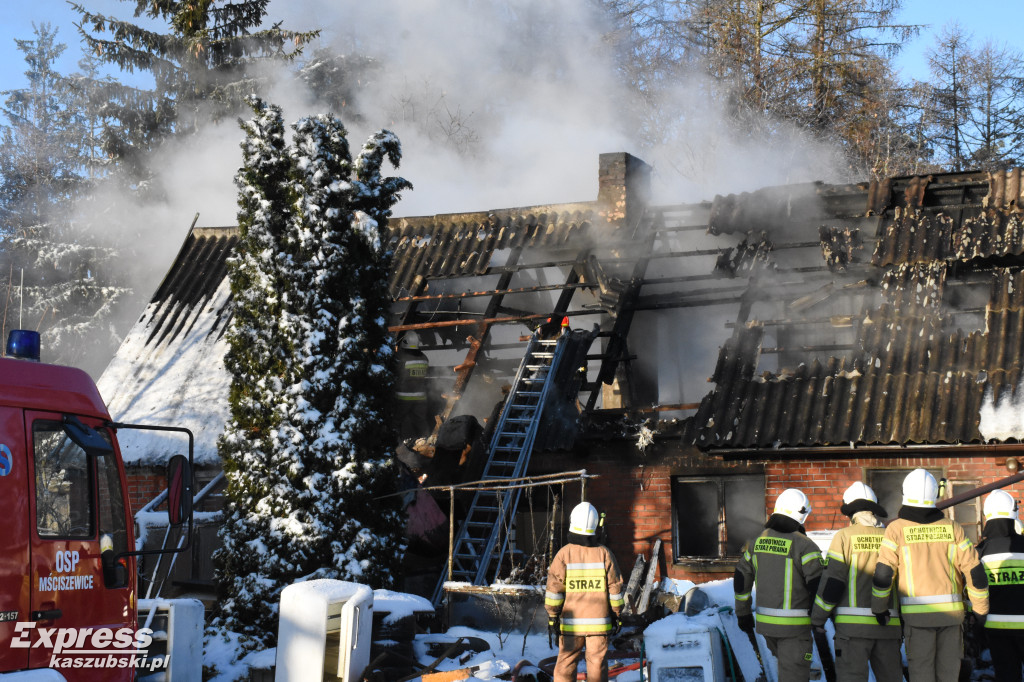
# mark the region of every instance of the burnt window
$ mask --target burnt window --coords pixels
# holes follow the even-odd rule
[[[673,480],[674,554],[677,559],[722,559],[738,557],[744,543],[758,535],[763,529],[765,518],[765,478],[763,474],[730,475],[693,477],[678,477]]]
[[[895,520],[902,504],[902,487],[904,479],[913,469],[869,469],[866,473],[866,482],[876,494],[879,503],[888,513],[887,521]],[[928,471],[939,481],[943,476],[942,470],[938,468],[929,468]]]

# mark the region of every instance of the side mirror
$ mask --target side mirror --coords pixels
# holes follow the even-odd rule
[[[183,455],[176,455],[171,458],[167,468],[168,513],[170,525],[174,527],[180,526],[191,518],[193,498],[192,470],[188,458]]]
[[[63,419],[63,430],[70,440],[80,447],[88,454],[98,456],[107,456],[113,454],[113,446],[96,430],[84,424],[76,417],[72,415],[65,415]]]

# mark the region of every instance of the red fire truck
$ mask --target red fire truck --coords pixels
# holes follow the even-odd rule
[[[154,552],[136,552],[133,516],[128,501],[126,477],[116,435],[123,428],[152,428],[113,423],[92,379],[79,369],[39,363],[39,336],[33,332],[14,331],[8,341],[6,357],[0,358],[0,667],[0,681],[13,671],[12,680],[131,680],[149,664],[146,648],[151,638],[137,627],[137,556]],[[168,514],[171,525],[186,525],[191,538],[192,436],[185,428],[151,427],[181,432],[189,437],[189,456],[175,455],[168,466]]]

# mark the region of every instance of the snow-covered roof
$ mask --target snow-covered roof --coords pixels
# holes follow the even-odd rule
[[[195,439],[195,456],[197,464],[215,464],[219,462],[216,444],[229,415],[228,394],[230,379],[222,361],[228,346],[224,338],[228,321],[230,292],[225,269],[226,255],[238,240],[235,229],[206,228],[192,230],[166,278],[98,381],[98,386],[114,421],[186,427],[193,432]],[[118,437],[126,463],[145,465],[166,462],[169,455],[186,452],[187,443],[183,435],[164,432],[122,430]]]

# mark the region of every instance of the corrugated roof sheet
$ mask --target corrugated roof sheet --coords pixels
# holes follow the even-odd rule
[[[723,347],[712,380],[716,385],[684,428],[684,438],[704,448],[762,448],[806,446],[984,442],[980,416],[985,405],[1006,404],[1018,395],[1024,344],[1024,232],[1019,211],[1020,171],[993,175],[974,174],[906,179],[873,185],[868,192],[868,209],[883,212],[872,261],[876,275],[866,274],[878,296],[868,296],[854,322],[858,327],[856,347],[849,353],[822,363],[814,360],[755,376],[765,332],[758,320],[749,320]],[[950,286],[972,283],[987,285],[988,293],[984,309],[976,314],[984,320],[982,329],[960,328],[948,299]]]

